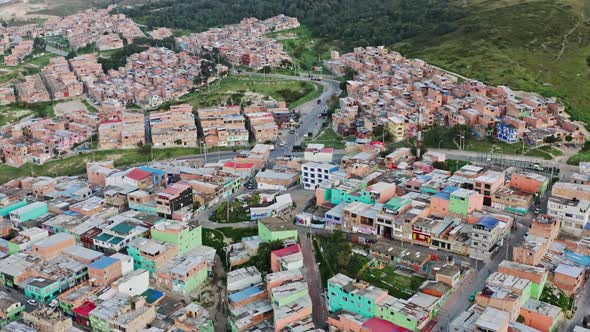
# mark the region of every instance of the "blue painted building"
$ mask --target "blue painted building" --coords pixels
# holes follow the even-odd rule
[[[496,125],[496,137],[501,141],[512,144],[517,142],[519,137],[517,128],[509,124],[506,124],[499,122]]]

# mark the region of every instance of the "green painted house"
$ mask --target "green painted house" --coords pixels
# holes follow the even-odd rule
[[[364,189],[367,185],[361,181],[357,180],[349,180],[351,181],[345,182],[338,186],[333,188],[327,188],[324,193],[326,201],[330,201],[334,206],[343,202],[348,203],[355,202],[359,202],[373,205],[376,201],[376,197],[368,191]]]
[[[9,213],[15,210],[23,207],[27,205],[28,203],[26,198],[20,201],[12,202],[14,203],[8,205],[1,208],[0,209],[0,217],[5,217],[9,215]]]
[[[0,328],[14,321],[22,319],[23,311],[25,310],[25,306],[18,301],[14,299],[7,293],[3,291],[0,291]]]
[[[397,197],[393,197],[383,205],[383,208],[386,213],[388,213],[396,215],[400,214],[403,209],[407,207],[411,206],[412,200],[405,198]]]
[[[48,212],[48,204],[44,202],[34,202],[24,206],[10,211],[9,216],[10,220],[14,222],[26,222],[38,218],[47,214]]]
[[[30,278],[26,283],[25,288],[25,295],[30,298],[36,300],[40,302],[47,303],[56,298],[60,293],[60,282],[57,280],[53,280],[40,277]]]
[[[130,242],[127,248],[127,254],[133,258],[134,262],[134,269],[139,269],[141,268],[149,271],[151,277],[155,273],[157,268],[165,264],[174,258],[178,254],[178,249],[173,245],[152,239],[140,238],[136,238]]]
[[[418,327],[419,323],[417,318],[400,311],[399,309],[404,307],[404,304],[400,302],[400,300],[392,296],[387,295],[387,297],[379,301],[379,303],[375,305],[375,316],[393,323],[394,324],[412,331],[419,331]]]
[[[292,223],[288,221],[284,221],[278,218],[274,217],[270,217],[258,221],[258,234],[262,241],[270,242],[283,240],[290,239],[298,240],[298,231]]]
[[[292,303],[303,297],[308,295],[308,290],[306,281],[297,281],[299,282],[287,283],[279,287],[273,288],[271,297],[272,303],[274,307],[281,307]]]
[[[357,282],[345,275],[338,274],[328,280],[327,285],[327,296],[330,312],[335,312],[339,310],[344,310],[370,318],[375,317],[375,305],[377,301],[388,296],[387,291],[370,285],[365,282]]]
[[[166,222],[161,222],[153,226],[150,231],[153,239],[163,242],[173,244],[177,246],[180,254],[184,254],[197,246],[202,246],[202,227],[198,225],[193,225],[186,222],[183,222],[171,220],[164,221]]]
[[[196,251],[190,251],[182,255],[176,256],[176,257],[157,269],[157,273],[155,275],[155,279],[161,284],[166,285],[173,290],[180,293],[188,294],[199,287],[208,279],[209,273],[209,267],[207,259]]]
[[[470,214],[473,210],[482,209],[483,207],[483,196],[476,192],[471,190],[460,188],[450,193],[449,206],[449,212],[455,214],[466,215]]]
[[[548,278],[548,273],[544,273],[540,283],[531,282],[531,290],[530,294],[531,298],[537,299],[537,301],[540,297],[542,293]]]

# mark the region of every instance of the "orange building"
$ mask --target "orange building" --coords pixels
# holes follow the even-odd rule
[[[511,175],[510,184],[511,187],[518,190],[529,193],[536,193],[543,194],[547,188],[548,184],[548,178],[539,174],[531,172],[516,172]]]
[[[502,288],[490,287],[486,287],[483,291],[477,294],[475,298],[476,303],[484,307],[489,307],[508,312],[511,320],[516,320],[519,315],[519,311],[522,303],[522,299],[520,295],[512,293],[511,291]]]
[[[556,325],[562,318],[562,313],[561,308],[550,304],[533,299],[529,299],[526,303],[523,304],[520,310],[520,314],[524,319],[524,324],[542,332],[551,332],[556,330]]]
[[[513,260],[518,263],[536,266],[540,263],[542,259],[548,251],[550,245],[550,241],[546,238],[529,234],[522,243],[517,246],[513,247]]]
[[[559,264],[554,272],[553,280],[553,284],[560,289],[569,296],[577,293],[579,289],[583,286],[584,282],[584,270],[578,266],[574,266],[565,264]]]
[[[88,266],[88,273],[90,281],[102,286],[109,286],[113,282],[118,279],[122,276],[122,270],[121,261],[117,259],[110,257],[106,256],[93,263]]]
[[[557,218],[550,216],[546,214],[541,214],[535,219],[533,221],[529,229],[529,234],[536,236],[542,237],[551,240],[555,240],[559,233],[561,225],[561,221]]]
[[[57,256],[63,253],[64,250],[75,245],[75,237],[69,234],[65,233],[57,233],[41,241],[34,244],[32,248],[33,253],[46,259],[49,259]]]

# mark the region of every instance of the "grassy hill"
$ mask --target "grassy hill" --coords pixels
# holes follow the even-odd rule
[[[583,0],[549,1],[488,0],[471,2],[465,9],[468,14],[456,22],[460,28],[448,34],[434,38],[424,35],[391,45],[408,56],[417,57],[452,71],[496,85],[507,85],[514,89],[539,92],[544,96],[559,96],[568,107],[568,111],[576,119],[590,124],[590,2]]]
[[[336,47],[348,52],[353,46],[386,45],[410,57],[418,57],[449,70],[495,85],[507,85],[514,89],[539,92],[544,95],[561,97],[571,114],[577,119],[590,123],[590,32],[590,1],[584,0],[304,0],[149,0],[143,7],[135,6],[126,10],[127,14],[149,25],[171,27],[186,30],[200,31],[209,27],[238,22],[241,18],[253,16],[263,19],[281,13],[299,18],[306,28],[297,30],[300,39],[282,41],[290,53],[298,56],[302,68],[316,65],[317,56],[325,57],[329,49]]]

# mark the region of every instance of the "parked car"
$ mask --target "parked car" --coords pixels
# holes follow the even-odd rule
[[[28,304],[32,306],[37,306],[38,304],[39,303],[35,300],[33,299],[31,299],[27,301]]]
[[[54,299],[55,300],[53,300],[47,305],[51,308],[56,308],[58,305],[58,301]]]
[[[469,298],[470,303],[471,302],[474,302],[475,300],[476,294],[477,296],[478,291],[473,291]]]
[[[540,208],[536,208],[534,211],[535,214],[540,214],[541,212]]]

